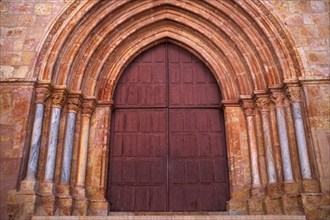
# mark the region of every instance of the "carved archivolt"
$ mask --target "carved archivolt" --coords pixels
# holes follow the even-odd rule
[[[69,4],[54,24],[47,36],[40,52],[35,71],[36,75],[42,80],[54,79],[54,85],[66,85],[72,91],[82,90],[83,94],[87,96],[97,95],[99,100],[111,100],[115,84],[126,65],[138,54],[153,45],[166,40],[185,48],[199,57],[210,69],[218,81],[224,100],[238,101],[240,95],[251,95],[254,90],[266,90],[268,86],[281,84],[284,79],[297,79],[302,73],[290,39],[276,19],[260,1],[202,1],[178,0],[168,1],[164,0],[122,1],[86,1],[76,0]]]

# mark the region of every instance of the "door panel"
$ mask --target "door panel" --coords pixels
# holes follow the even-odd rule
[[[163,44],[143,53],[134,60],[125,70],[117,85],[114,98],[116,107],[120,108],[123,107],[166,107],[167,101],[167,88],[166,65],[165,55],[166,49]]]
[[[108,197],[112,211],[220,211],[225,209],[229,194],[224,129],[224,123],[222,117],[223,112],[219,109],[220,95],[216,81],[205,65],[189,52],[171,44],[161,44],[141,54],[127,67],[119,81],[115,93],[115,109],[113,113]]]
[[[111,183],[109,197],[110,203],[112,206],[111,210],[124,211],[166,211],[167,173],[166,169],[167,159],[167,153],[166,149],[167,141],[167,109],[116,109],[114,116],[114,126],[110,167],[111,165]]]
[[[169,116],[170,120],[169,127],[169,135],[170,139],[169,146],[169,211],[210,211],[223,210],[225,206],[221,206],[227,201],[228,194],[216,194],[219,187],[227,190],[226,161],[225,154],[218,150],[219,146],[224,146],[223,132],[223,128],[218,125],[221,120],[219,109],[169,109]],[[180,206],[176,205],[180,202]]]
[[[197,58],[191,54],[187,51],[181,48],[171,44],[168,44],[168,51],[169,61],[168,65],[169,77],[169,107],[198,107],[196,106],[205,107],[218,106],[220,101],[220,95],[217,84],[212,74],[206,66]]]

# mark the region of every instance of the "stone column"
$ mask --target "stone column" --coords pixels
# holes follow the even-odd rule
[[[251,197],[248,202],[248,206],[249,214],[251,215],[264,214],[263,203],[262,197],[264,196],[263,187],[262,189],[259,170],[258,151],[258,144],[256,130],[255,112],[253,100],[243,100],[243,106],[246,119],[246,123],[248,136],[248,142],[249,146],[251,170],[252,182]]]
[[[77,215],[82,216],[87,215],[87,202],[85,186],[86,173],[87,161],[87,155],[89,138],[90,122],[91,116],[93,112],[95,107],[94,100],[83,101],[82,106],[81,122],[80,139],[78,157],[77,174],[76,181],[74,189],[74,206],[73,215]]]
[[[273,91],[271,96],[273,101],[275,105],[276,113],[277,128],[279,137],[280,146],[282,159],[282,165],[283,169],[284,181],[288,182],[292,182],[294,180],[293,178],[293,174],[291,161],[289,145],[287,127],[286,119],[285,114],[285,106],[284,102],[285,100],[285,96],[283,92],[281,91]]]
[[[75,95],[70,95],[67,102],[68,115],[67,118],[65,136],[63,154],[62,160],[61,175],[60,184],[56,188],[56,196],[58,199],[58,206],[56,211],[56,215],[70,215],[71,213],[72,202],[72,198],[70,194],[70,177],[71,167],[72,153],[74,138],[75,129],[76,117],[77,112],[80,105],[80,99],[79,94]]]
[[[50,93],[49,88],[42,87],[36,89],[36,108],[33,127],[32,135],[31,140],[30,151],[28,163],[27,173],[25,181],[26,180],[36,181],[36,177],[38,168],[38,163],[39,153],[41,141],[41,135],[43,119],[45,100],[49,97]]]
[[[55,88],[53,93],[52,100],[52,107],[51,122],[49,134],[47,154],[46,161],[46,165],[44,179],[40,184],[38,193],[40,198],[40,205],[37,210],[37,215],[53,215],[54,211],[54,204],[55,200],[54,193],[54,184],[53,182],[55,170],[55,162],[56,158],[58,137],[59,125],[60,121],[61,109],[65,101],[66,97],[65,88]]]
[[[288,89],[288,95],[290,99],[291,103],[293,117],[294,121],[295,133],[297,142],[299,158],[300,167],[301,173],[303,180],[303,187],[305,192],[318,192],[319,190],[318,182],[312,178],[312,173],[308,154],[306,134],[304,124],[301,106],[302,99],[301,98],[301,93],[300,88],[297,84],[297,86],[290,86]]]
[[[271,137],[270,122],[269,107],[269,103],[270,101],[268,97],[260,97],[262,98],[258,98],[256,102],[260,112],[261,112],[261,117],[262,123],[263,135],[265,148],[267,167],[268,184],[276,183],[277,181],[275,166],[273,155],[273,145]]]
[[[263,133],[264,144],[266,156],[267,176],[268,178],[267,195],[264,202],[267,214],[282,214],[281,197],[281,192],[280,194],[281,189],[278,183],[276,172],[275,163],[273,155],[273,144],[270,117],[270,110],[269,108],[270,100],[268,95],[264,95],[257,97],[256,103],[261,114],[262,127]]]
[[[293,214],[303,214],[300,209],[298,197],[300,193],[300,188],[298,183],[294,181],[290,150],[289,145],[289,138],[287,128],[287,124],[285,108],[285,101],[286,97],[283,91],[279,90],[273,90],[272,93],[272,100],[275,105],[276,113],[276,117],[277,127],[279,138],[282,161],[282,167],[284,179],[284,192],[285,192],[282,196],[282,201],[284,214],[292,215]]]
[[[248,140],[250,152],[251,171],[252,173],[252,187],[255,188],[260,187],[261,183],[259,172],[258,155],[258,145],[256,135],[256,128],[255,119],[254,104],[252,100],[247,100],[243,101],[244,112],[246,117],[247,127],[248,136]]]
[[[297,141],[299,157],[301,172],[303,180],[304,179],[310,179],[312,178],[310,165],[307,148],[307,143],[305,134],[305,130],[303,121],[301,108],[300,101],[301,103],[300,87],[290,87],[289,90],[289,95],[291,102],[294,121],[295,131]]]
[[[58,135],[61,112],[61,109],[66,99],[65,90],[61,89],[59,89],[54,91],[52,99],[52,107],[51,122],[49,136],[48,142],[47,157],[46,163],[45,174],[44,179],[47,181],[53,181],[55,170],[55,164],[57,149]]]
[[[36,191],[37,193],[37,183],[36,178],[38,167],[38,162],[41,140],[43,119],[45,102],[50,94],[51,86],[47,84],[42,85],[38,85],[41,86],[36,88],[36,109],[33,126],[31,141],[29,158],[28,162],[27,175],[25,179],[21,182],[20,189],[17,195],[17,200],[19,204],[20,210],[24,210],[19,214],[28,218],[29,218],[34,214],[35,210],[35,206],[37,198]]]

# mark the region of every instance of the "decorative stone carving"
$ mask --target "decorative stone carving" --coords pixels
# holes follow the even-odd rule
[[[243,102],[243,106],[244,112],[246,116],[253,116],[255,115],[255,111],[254,110],[255,106],[252,100],[246,100],[244,101]]]
[[[258,108],[260,112],[265,111],[270,111],[270,105],[269,107],[270,101],[268,97],[260,97],[262,98],[258,98],[256,102]]]
[[[52,99],[52,106],[55,107],[62,108],[63,105],[66,99],[66,94],[65,96],[64,92],[57,92],[53,94]]]
[[[276,105],[274,106],[277,107],[284,106],[285,104],[285,98],[286,98],[285,94],[281,91],[275,91],[273,92],[272,93],[271,98],[272,102]]]
[[[69,112],[77,113],[78,110],[81,104],[80,99],[78,98],[69,98],[67,102],[67,107]]]
[[[301,94],[300,87],[290,87],[287,91],[287,95],[290,100],[290,101],[295,102],[300,102],[301,100]]]
[[[94,101],[90,101],[86,102],[83,102],[82,105],[82,116],[88,116],[90,117],[93,112],[95,108],[95,106]]]
[[[50,92],[48,88],[42,87],[38,87],[40,88],[36,88],[36,100],[35,102],[37,103],[44,104],[47,99],[50,95]]]

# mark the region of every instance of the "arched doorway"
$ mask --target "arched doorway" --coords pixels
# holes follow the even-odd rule
[[[139,55],[125,70],[118,83],[114,96],[115,108],[113,115],[111,129],[110,165],[108,187],[108,199],[112,211],[222,211],[226,209],[226,203],[229,198],[229,192],[224,127],[223,114],[219,107],[221,97],[216,81],[211,73],[200,60],[182,48],[169,43],[164,43],[150,49]]]
[[[150,45],[169,39],[192,52],[202,60],[212,72],[220,88],[226,127],[226,149],[228,153],[230,200],[227,204],[228,210],[252,214],[298,214],[305,205],[300,202],[305,193],[319,193],[316,175],[316,168],[313,164],[313,145],[309,142],[303,114],[303,99],[300,79],[303,70],[289,36],[261,1],[203,1],[161,0],[127,1],[76,1],[71,2],[50,28],[39,53],[34,72],[38,80],[36,85],[34,115],[30,141],[29,154],[25,164],[26,174],[22,172],[19,192],[14,199],[15,215],[23,208],[26,216],[60,213],[67,215],[108,215],[109,208],[108,199],[111,205],[110,211],[116,211],[116,205],[106,196],[107,180],[116,174],[108,169],[108,160],[113,163],[114,159],[109,157],[108,150],[113,150],[113,137],[109,138],[109,132],[116,133],[110,127],[110,118],[117,119],[119,112],[133,109],[137,119],[150,117],[151,113],[138,115],[138,111],[164,111],[166,125],[164,133],[166,156],[151,155],[166,163],[163,172],[164,176],[162,184],[165,188],[159,209],[171,211],[171,180],[173,172],[185,167],[178,177],[187,177],[188,171],[185,160],[179,161],[186,166],[172,166],[177,158],[172,158],[170,137],[177,134],[171,130],[171,117],[177,123],[202,123],[197,128],[213,129],[213,124],[202,124],[214,110],[214,119],[209,123],[221,122],[220,97],[217,85],[213,80],[205,84],[192,74],[179,75],[184,83],[168,81],[171,72],[170,51],[166,46],[163,66],[165,75],[164,80],[154,83],[147,75],[144,82],[135,81],[161,60],[151,61],[140,74],[129,83],[126,106],[120,106],[114,92],[115,87],[119,92],[121,74],[132,58]],[[203,210],[202,202],[191,199],[188,207],[189,196],[200,195],[201,189],[195,186],[189,189],[189,195],[182,190],[177,192],[180,210]],[[191,185],[202,185],[201,180],[201,163],[191,159],[192,175],[198,176]],[[164,90],[163,100],[153,91],[163,83]],[[182,94],[171,96],[169,88],[186,89]],[[179,60],[180,71],[189,61],[185,60]],[[135,166],[134,179],[144,163]],[[213,88],[217,91],[205,93],[205,88]],[[117,105],[112,116],[113,98]],[[218,94],[218,98],[211,102],[206,100],[213,100],[212,94]],[[138,207],[138,210],[151,210],[150,207]],[[149,179],[153,176],[150,169],[146,175]],[[190,130],[186,134],[199,135]],[[143,96],[134,96],[138,90]],[[184,119],[192,111],[191,118]],[[213,195],[225,195],[215,191]],[[179,153],[185,147],[178,147]],[[181,183],[182,188],[188,185]],[[121,171],[119,177],[124,178]],[[203,196],[211,193],[206,191]]]

